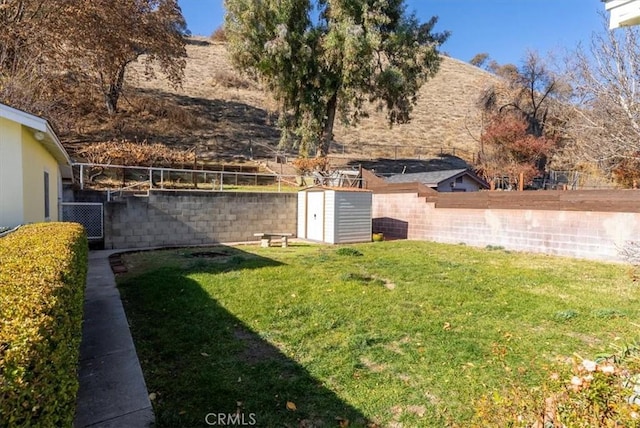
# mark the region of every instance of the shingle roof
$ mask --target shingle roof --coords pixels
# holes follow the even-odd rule
[[[405,183],[416,182],[421,183],[429,187],[436,187],[443,181],[456,178],[460,176],[466,175],[480,184],[482,187],[489,188],[488,184],[474,173],[467,169],[454,169],[452,170],[443,170],[417,173],[403,174],[399,174],[388,177],[385,180],[390,183]]]
[[[416,173],[394,175],[386,178],[386,182],[396,183],[419,182],[431,187],[435,187],[441,182],[469,172],[465,169],[457,169],[455,170],[451,170],[435,171]]]

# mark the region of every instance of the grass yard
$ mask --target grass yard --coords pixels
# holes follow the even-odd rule
[[[188,249],[129,254],[123,257],[130,271],[118,278],[140,360],[153,401],[159,427],[199,427],[223,419],[266,427],[371,426],[410,427],[465,426],[474,414],[474,402],[484,395],[516,385],[538,385],[573,356],[592,357],[636,338],[640,310],[638,285],[631,280],[626,266],[485,249],[422,242],[396,241],[339,247],[294,244],[288,248],[247,246]]]

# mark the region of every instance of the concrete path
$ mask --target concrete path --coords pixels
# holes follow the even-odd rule
[[[84,318],[80,354],[79,387],[74,428],[97,427],[110,427],[145,428],[151,426],[155,420],[150,400],[121,300],[109,262],[108,257],[118,251],[92,251],[89,255],[89,264],[84,306]]]

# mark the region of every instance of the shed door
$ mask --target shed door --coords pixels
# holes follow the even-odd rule
[[[308,192],[307,197],[307,239],[311,240],[320,241],[324,241],[324,192]]]

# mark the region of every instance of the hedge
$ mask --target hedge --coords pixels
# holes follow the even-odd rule
[[[28,426],[33,427],[72,426],[78,383],[77,371],[83,312],[83,301],[88,259],[88,247],[86,235],[82,226],[74,223],[42,223],[25,226],[0,239],[0,427]]]

